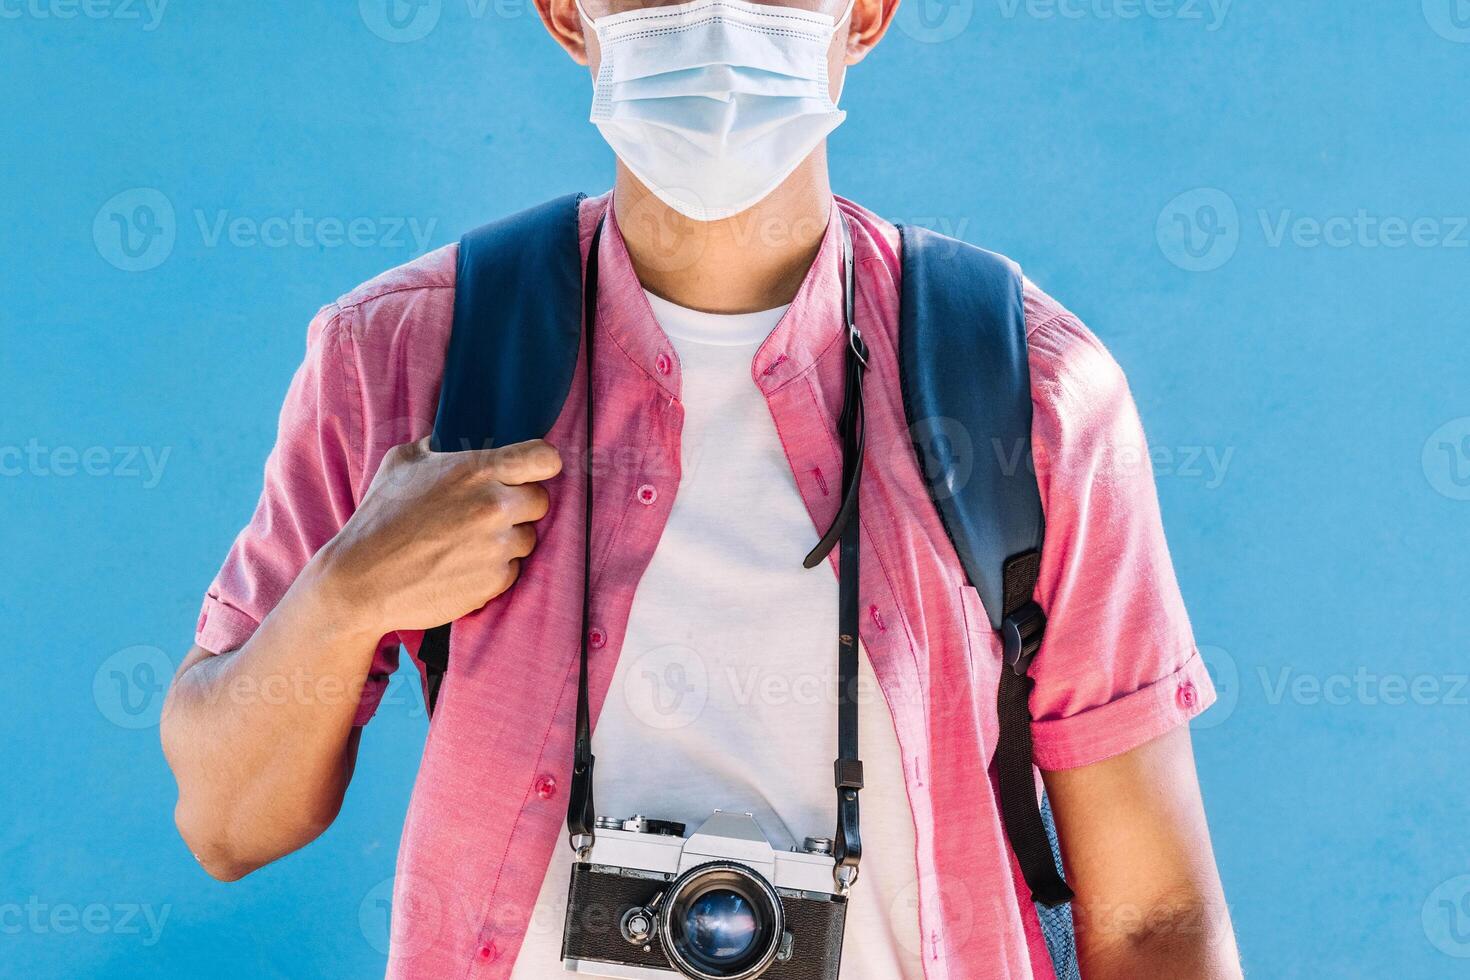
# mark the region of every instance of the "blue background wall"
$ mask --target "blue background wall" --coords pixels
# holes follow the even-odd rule
[[[888,216],[927,224],[1007,252],[1092,324],[1129,372],[1156,451],[1160,490],[1181,581],[1223,696],[1195,736],[1218,854],[1248,965],[1265,977],[1448,977],[1470,969],[1470,871],[1463,761],[1470,722],[1465,585],[1470,568],[1470,195],[1467,191],[1470,3],[1207,0],[908,0],[897,29],[852,79],[832,153],[837,189]],[[278,406],[316,308],[358,282],[491,217],[570,189],[606,186],[611,156],[585,119],[590,84],[545,37],[526,0],[429,0],[404,30],[391,27],[380,2],[165,4],[3,0],[0,16],[0,609],[8,644],[0,718],[0,973],[22,976],[370,976],[384,966],[387,886],[425,723],[415,690],[400,677],[365,740],[358,774],[339,823],[317,844],[231,887],[198,872],[170,825],[174,787],[156,743],[163,681],[188,645],[202,591],[253,505]]]

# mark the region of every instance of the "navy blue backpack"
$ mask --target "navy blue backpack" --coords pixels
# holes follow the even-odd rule
[[[999,731],[995,760],[1004,828],[1037,908],[1058,979],[1078,978],[1070,901],[1050,810],[1034,789],[1028,669],[1042,641],[1047,619],[1034,599],[1044,528],[1042,505],[1030,460],[1032,405],[1020,274],[998,255],[921,228],[901,226],[903,264],[899,355],[904,403],[921,472],[948,536],[1003,641],[1006,662],[997,696]],[[570,195],[475,230],[460,242],[453,327],[432,441],[436,451],[502,446],[545,436],[558,419],[571,387],[581,344],[584,310],[579,210],[585,195]],[[450,625],[426,632],[421,649],[431,713],[449,662]],[[968,434],[973,450],[959,466],[949,435]]]

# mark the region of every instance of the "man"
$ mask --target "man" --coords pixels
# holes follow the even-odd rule
[[[863,875],[851,892],[842,965],[845,980],[1051,977],[1035,911],[1008,847],[989,770],[997,736],[998,643],[926,493],[909,442],[895,363],[900,244],[893,226],[830,192],[825,151],[845,73],[883,38],[898,0],[804,0],[786,5],[702,0],[676,7],[634,0],[537,0],[550,35],[594,75],[594,120],[620,157],[614,192],[580,206],[583,261],[601,221],[593,384],[596,452],[580,457],[587,406],[577,384],[546,441],[445,455],[428,451],[453,312],[457,250],[443,249],[358,288],[319,313],[285,405],[260,504],[207,595],[193,648],[176,675],[162,726],[165,750],[179,782],[178,829],[209,874],[232,881],[312,841],[336,818],[366,725],[404,646],[416,657],[424,630],[456,620],[454,656],[434,717],[400,850],[390,975],[533,979],[560,976],[560,933],[572,856],[564,832],[582,627],[582,476],[593,467],[590,664],[599,813],[699,822],[715,808],[752,813],[778,847],[830,832],[837,699],[832,695],[837,576],[799,563],[837,512],[843,462],[835,427],[843,396],[842,227],[852,235],[857,318],[870,349],[861,512]],[[1213,699],[1168,559],[1150,472],[1116,460],[1148,457],[1125,379],[1099,343],[1072,315],[1028,282],[1025,295],[1036,464],[1048,526],[1037,597],[1051,623],[1033,670],[1034,753],[1058,820],[1084,978],[1235,977],[1240,971],[1202,809],[1186,723]],[[250,697],[285,680],[311,697]]]

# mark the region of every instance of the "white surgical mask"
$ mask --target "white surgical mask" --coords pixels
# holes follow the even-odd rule
[[[667,205],[694,220],[712,221],[738,214],[770,195],[846,117],[830,96],[828,64],[830,45],[838,26],[847,20],[793,8],[731,0],[695,0],[675,6],[653,7],[590,19],[602,48],[591,119],[628,169]]]

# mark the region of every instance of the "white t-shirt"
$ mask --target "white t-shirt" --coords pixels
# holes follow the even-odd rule
[[[750,376],[753,357],[786,308],[745,315],[714,315],[683,309],[649,294],[654,315],[674,345],[682,371],[682,477],[668,523],[636,591],[623,649],[592,740],[597,763],[595,795],[599,816],[646,816],[683,822],[691,834],[716,809],[751,813],[778,850],[835,833],[836,799],[832,779],[837,723],[837,582],[828,564],[807,571],[800,562],[819,537],[801,498],[763,396]],[[922,980],[914,830],[893,723],[864,652],[860,677],[860,750],[867,788],[861,793],[863,872],[849,897],[841,980]],[[560,946],[573,853],[563,846],[554,853],[512,980],[561,978]]]

